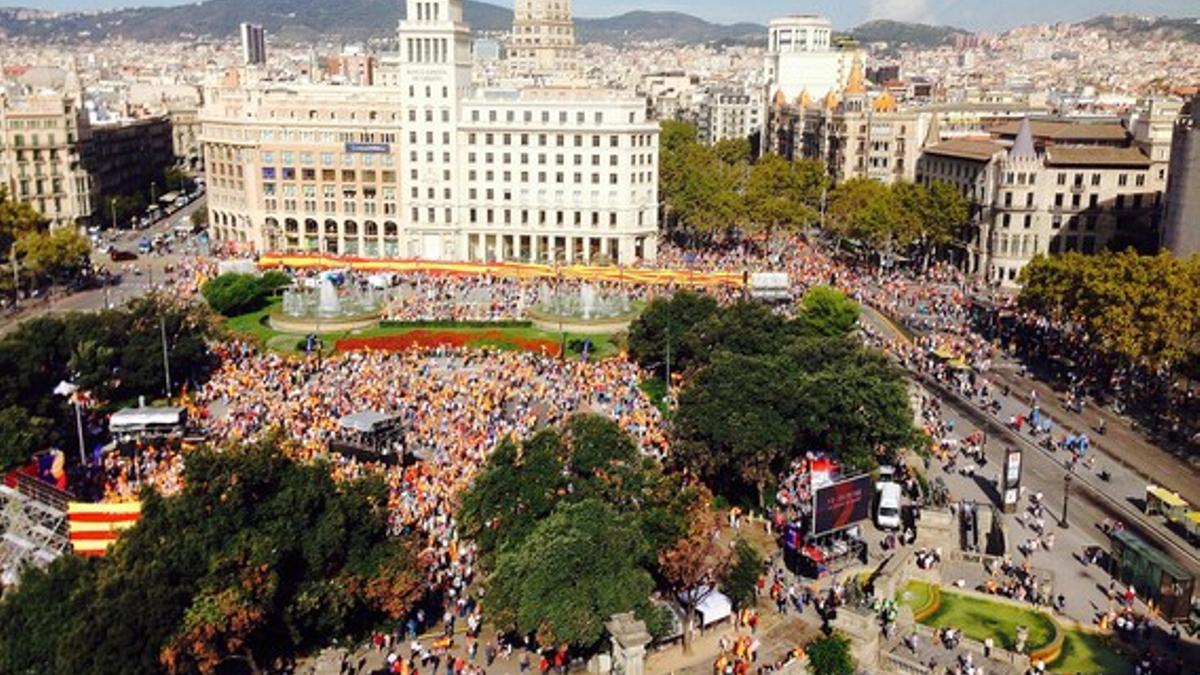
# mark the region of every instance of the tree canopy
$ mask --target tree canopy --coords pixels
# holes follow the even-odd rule
[[[692,365],[696,357],[691,342],[685,339],[698,326],[718,312],[717,301],[710,295],[683,290],[666,297],[655,298],[629,327],[628,346],[630,353],[643,367],[660,372],[664,372],[669,343],[672,368],[680,373]]]
[[[0,185],[0,256],[7,258],[13,243],[23,235],[44,230],[47,223],[43,216],[32,207],[28,202],[12,199],[5,186]]]
[[[31,278],[35,285],[45,281],[62,279],[78,273],[89,266],[90,242],[72,228],[59,228],[54,230],[35,230],[21,234],[16,240],[15,251],[20,263],[19,267]]]
[[[300,465],[282,456],[271,439],[249,447],[197,450],[188,455],[182,494],[168,498],[146,495],[141,522],[126,532],[103,559],[59,558],[46,572],[28,571],[18,589],[0,601],[0,671],[11,673],[210,673],[233,661],[257,672],[280,659],[286,662],[299,652],[320,647],[337,637],[361,636],[380,622],[402,618],[421,593],[423,577],[410,542],[387,536],[385,487],[378,479],[334,483],[327,465]]]
[[[811,675],[855,675],[855,663],[852,655],[848,638],[838,632],[818,638],[810,643],[805,649],[808,659],[808,670]]]
[[[673,458],[706,481],[715,491],[733,499],[764,498],[766,489],[793,459],[811,451],[826,451],[837,457],[848,470],[870,468],[881,448],[890,453],[923,442],[914,426],[904,375],[880,353],[866,348],[849,336],[859,317],[857,305],[832,288],[815,288],[802,300],[798,318],[788,321],[753,303],[738,303],[720,309],[694,327],[689,335],[695,372],[679,395],[679,406],[672,420]]]
[[[209,305],[215,311],[225,316],[234,316],[258,310],[266,305],[269,296],[276,291],[290,284],[292,280],[285,274],[274,270],[261,275],[228,272],[208,281],[202,286],[201,291]]]
[[[1019,301],[1022,305],[1081,328],[1098,350],[1114,355],[1126,362],[1169,368],[1200,354],[1200,255],[1188,260],[1178,259],[1165,252],[1155,256],[1142,256],[1128,249],[1120,253],[1104,252],[1093,255],[1074,253],[1051,257],[1038,256],[1022,269]]]
[[[968,203],[953,185],[938,180],[928,186],[901,181],[889,186],[870,179],[860,178],[846,181],[835,188],[830,195],[827,226],[838,238],[855,240],[883,259],[911,250],[928,259],[936,249],[955,242],[968,218]]]
[[[595,644],[612,612],[635,611],[657,631],[663,622],[649,602],[657,555],[687,533],[687,519],[700,493],[663,473],[655,460],[641,455],[630,437],[609,419],[592,414],[571,417],[561,429],[544,429],[522,443],[509,438],[501,442],[462,499],[460,518],[464,531],[478,542],[488,576],[484,605],[501,629],[537,633],[544,644],[563,643],[589,647]]]
[[[681,225],[690,235],[706,238],[725,235],[735,230],[745,233],[773,233],[779,231],[795,231],[815,221],[822,197],[829,183],[824,164],[810,160],[789,161],[777,155],[768,155],[754,162],[748,139],[723,140],[710,147],[701,143],[693,126],[675,121],[665,121],[662,126],[660,164],[660,193],[667,208],[668,226]]]
[[[0,433],[0,469],[27,461],[31,452],[52,443],[74,445],[74,419],[64,398],[53,394],[54,387],[62,380],[72,380],[101,404],[135,399],[140,395],[160,395],[163,391],[162,330],[165,326],[172,377],[176,386],[188,382],[195,384],[205,381],[213,363],[205,341],[212,333],[207,314],[192,308],[184,308],[154,296],[132,301],[120,309],[98,312],[43,316],[24,322],[0,340],[0,429],[11,428],[15,433]],[[24,418],[30,421],[22,430],[18,420]]]

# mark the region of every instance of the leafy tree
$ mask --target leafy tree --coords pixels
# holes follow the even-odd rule
[[[830,218],[828,225],[839,239],[850,238],[868,246],[884,260],[915,242],[920,235],[921,224],[922,188],[909,183],[902,183],[892,188],[870,179],[861,178],[848,180],[837,187],[832,193],[828,211]]]
[[[768,235],[781,228],[791,230],[805,225],[815,220],[816,212],[811,204],[818,201],[826,180],[822,166],[811,162],[795,163],[777,155],[771,154],[759,160],[752,168],[746,188],[746,203],[751,226],[761,226]]]
[[[570,417],[560,431],[546,428],[520,444],[509,438],[500,443],[463,497],[459,516],[465,531],[476,539],[486,560],[522,544],[534,527],[562,505],[595,498],[632,517],[654,552],[671,544],[685,531],[685,516],[698,497],[695,491],[681,486],[675,478],[665,475],[653,459],[641,456],[630,436],[614,422],[602,416],[583,414]]]
[[[667,582],[673,595],[680,598],[684,613],[683,649],[685,653],[691,653],[697,607],[717,588],[717,580],[725,573],[730,561],[729,551],[719,543],[716,536],[719,531],[719,526],[711,511],[701,508],[694,511],[688,533],[669,548],[659,552],[659,563],[662,576]]]
[[[967,200],[955,186],[947,182],[938,180],[933,182],[927,190],[925,207],[922,214],[923,224],[920,242],[925,254],[925,264],[927,268],[930,255],[937,248],[950,245],[959,239],[960,234],[969,217],[969,206]]]
[[[0,410],[0,473],[26,463],[34,453],[48,445],[51,420],[43,417],[30,417],[22,407],[10,406]]]
[[[479,472],[471,488],[464,494],[459,516],[464,527],[476,540],[485,557],[495,551],[503,551],[515,542],[522,542],[538,523],[551,513],[565,489],[565,480],[563,476],[562,439],[556,431],[546,428],[520,445],[510,437],[502,441],[492,453],[484,469]]]
[[[855,675],[855,663],[851,653],[849,639],[839,633],[835,633],[830,635],[818,638],[810,643],[806,648],[806,652],[808,659],[808,671],[813,675]]]
[[[1022,270],[1022,289],[1019,300],[1022,305],[1079,326],[1099,351],[1114,355],[1127,364],[1148,364],[1169,369],[1200,352],[1200,256],[1184,262],[1165,252],[1155,256],[1140,256],[1128,250],[1121,253],[1106,252],[1095,255],[1073,253],[1052,257],[1037,257]]]
[[[23,323],[0,340],[0,411],[17,410],[3,413],[15,425],[11,434],[0,434],[0,445],[10,453],[6,459],[17,464],[28,458],[28,451],[40,449],[51,443],[75,442],[74,416],[66,400],[53,394],[53,389],[61,380],[72,380],[105,407],[116,401],[132,400],[141,394],[159,394],[163,385],[162,328],[166,329],[169,358],[174,385],[203,382],[214,365],[205,341],[213,334],[207,315],[195,308],[178,306],[156,297],[137,299],[118,309],[94,313],[78,313],[41,317]],[[31,421],[21,425],[21,414]]]
[[[118,226],[129,223],[132,219],[142,214],[145,210],[147,205],[145,197],[139,193],[130,195],[111,195],[104,198],[104,211],[101,218],[114,226]]]
[[[166,167],[163,172],[164,180],[168,190],[173,191],[189,191],[195,186],[195,180],[189,175],[181,169],[173,167]]]
[[[18,258],[21,262],[20,267],[37,283],[45,280],[66,278],[78,273],[89,265],[88,257],[91,249],[89,241],[71,228],[60,228],[50,231],[34,231],[23,234],[16,239],[15,250]]]
[[[749,164],[752,147],[748,138],[737,138],[735,139],[727,139],[719,141],[713,145],[713,151],[721,162],[731,167]]]
[[[754,546],[744,539],[740,538],[735,542],[733,562],[726,568],[720,579],[721,588],[739,609],[752,607],[756,605],[758,577],[762,574],[764,561],[762,556]]]
[[[279,286],[279,280],[273,276],[269,278],[251,274],[228,272],[208,281],[202,286],[201,291],[209,305],[215,311],[225,316],[234,316],[254,311],[264,306],[268,295]]]
[[[798,400],[794,393],[798,375],[786,360],[778,357],[750,356],[717,351],[710,363],[699,371],[690,385],[681,392],[679,408],[673,420],[674,458],[709,483],[718,493],[739,494],[749,487],[761,505],[764,499],[766,486],[785,466],[796,447],[795,407]]]
[[[669,345],[672,368],[677,372],[685,370],[694,362],[696,355],[685,338],[699,325],[717,313],[718,305],[712,296],[684,290],[675,293],[671,296],[655,298],[629,328],[628,347],[631,354],[642,366],[664,373]]]
[[[798,331],[801,335],[813,337],[841,337],[849,335],[855,329],[860,313],[860,309],[857,303],[847,297],[839,290],[824,285],[810,289],[801,301],[798,319]]]
[[[424,585],[413,542],[388,536],[385,487],[378,479],[335,483],[326,465],[299,465],[283,457],[270,440],[247,447],[194,450],[187,458],[183,493],[173,498],[146,496],[140,523],[126,532],[104,559],[84,561],[67,556],[54,563],[46,573],[32,572],[0,602],[0,671],[8,673],[94,673],[225,672],[232,664],[259,673],[269,664],[322,647],[336,639],[363,635],[378,622],[399,620],[414,605]]]
[[[14,242],[23,235],[41,231],[46,228],[46,221],[43,216],[32,207],[28,202],[11,199],[6,186],[0,185],[0,256],[7,257]]]
[[[192,212],[190,219],[190,224],[195,228],[204,227],[208,225],[208,213],[206,209],[199,208]]]
[[[789,355],[796,363],[823,359],[820,369],[806,371],[798,378],[795,393],[797,400],[802,401],[794,417],[802,447],[828,450],[836,454],[843,466],[850,470],[871,468],[878,448],[894,449],[918,446],[924,437],[915,430],[905,379],[896,366],[880,353],[860,348],[831,348],[826,340],[807,340],[799,342]],[[840,350],[842,359],[830,360]]]
[[[795,335],[796,324],[787,321],[760,302],[740,301],[722,309],[692,329],[687,337],[698,364],[708,362],[715,352],[722,351],[745,355],[769,355],[778,351],[781,345],[788,343]]]
[[[591,499],[563,506],[537,525],[521,546],[501,553],[488,582],[488,591],[483,600],[484,607],[500,629],[536,634],[541,644],[568,644],[587,648],[596,645],[604,635],[604,624],[615,613],[634,611],[644,620],[653,616],[649,599],[654,583],[646,567],[651,559],[651,551],[640,531],[629,516],[619,515],[599,500]]]

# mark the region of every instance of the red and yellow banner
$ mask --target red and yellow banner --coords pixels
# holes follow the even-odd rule
[[[68,505],[68,519],[69,537],[76,554],[96,556],[104,555],[108,546],[115,542],[121,531],[130,528],[141,518],[141,502],[98,503],[71,502]]]
[[[508,262],[498,263],[477,263],[325,256],[317,254],[292,254],[270,253],[260,256],[259,266],[265,268],[286,267],[298,269],[351,269],[362,272],[383,273],[387,272],[402,273],[406,272],[465,276],[482,275],[529,279],[554,279],[560,270],[563,278],[602,282],[611,282],[653,285],[670,285],[703,287],[724,285],[741,287],[744,276],[739,272],[710,272],[682,270],[626,268],[609,266],[565,265],[558,269],[552,265]]]

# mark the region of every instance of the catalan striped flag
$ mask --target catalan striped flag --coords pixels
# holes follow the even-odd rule
[[[70,502],[68,506],[68,517],[69,537],[76,554],[100,556],[105,554],[107,547],[116,540],[120,532],[131,527],[141,518],[141,502],[100,503]]]

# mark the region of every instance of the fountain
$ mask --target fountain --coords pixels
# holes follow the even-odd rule
[[[572,332],[597,334],[615,332],[626,328],[637,313],[627,295],[619,290],[607,291],[589,283],[582,283],[577,291],[558,293],[552,284],[543,284],[539,290],[539,302],[529,313],[536,326],[544,330],[556,331],[560,328]]]
[[[271,312],[269,320],[272,327],[283,332],[300,334],[336,332],[369,327],[377,321],[386,299],[384,293],[370,287],[363,288],[353,283],[348,283],[340,291],[329,277],[321,277],[314,288],[289,288],[283,292],[281,311]]]

